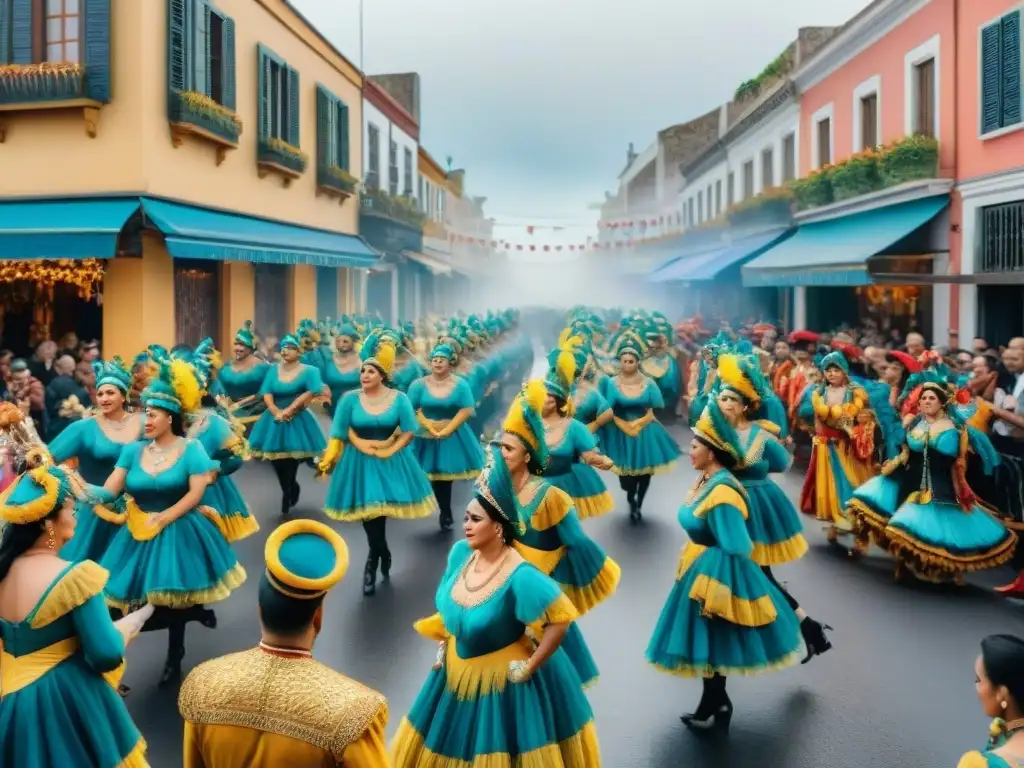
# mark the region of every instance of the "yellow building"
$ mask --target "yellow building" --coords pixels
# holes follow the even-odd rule
[[[101,338],[104,355],[130,358],[148,344],[195,343],[207,335],[226,348],[243,321],[253,319],[260,334],[277,337],[294,329],[300,318],[334,316],[354,308],[353,272],[373,264],[377,256],[357,234],[356,178],[362,167],[362,74],[285,0],[50,0],[0,0],[0,283],[0,320],[5,346],[27,346],[43,322],[54,337],[71,330]],[[90,270],[102,269],[98,297],[89,291]],[[75,260],[79,268],[60,267],[61,259]]]

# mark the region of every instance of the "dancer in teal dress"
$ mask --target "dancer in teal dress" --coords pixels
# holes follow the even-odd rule
[[[601,380],[602,393],[613,410],[613,422],[601,429],[600,438],[603,451],[614,463],[613,471],[620,476],[620,487],[626,492],[630,510],[630,520],[637,524],[642,518],[642,506],[653,476],[671,470],[681,453],[680,448],[655,416],[655,411],[664,407],[663,398],[655,382],[640,371],[639,366],[645,348],[642,339],[632,331],[627,331],[619,337],[616,350],[621,371],[616,375]]]
[[[989,635],[981,641],[981,654],[975,662],[976,692],[985,714],[993,719],[989,732],[989,739],[985,751],[971,751],[961,758],[957,768],[1020,768],[1024,763],[1024,639],[1011,635]]]
[[[411,519],[428,517],[438,509],[429,480],[410,446],[418,426],[415,412],[407,396],[388,386],[395,357],[394,337],[376,328],[366,339],[361,348],[363,360],[360,390],[348,393],[338,407],[333,420],[327,449],[319,464],[321,474],[331,473],[324,512],[333,519],[344,522],[362,522],[367,537],[369,552],[364,571],[363,593],[367,596],[375,594],[378,567],[385,582],[389,579],[393,560],[386,538],[386,518]]]
[[[281,515],[288,514],[299,500],[300,488],[297,478],[298,467],[302,461],[313,459],[323,453],[326,443],[320,424],[308,408],[313,399],[322,394],[323,385],[319,368],[299,362],[299,343],[294,335],[286,335],[280,342],[281,361],[269,369],[260,390],[266,409],[254,426],[249,438],[252,458],[268,460],[273,467],[282,491]]]
[[[682,551],[676,571],[675,582],[656,625],[645,658],[660,671],[679,676],[702,678],[705,689],[696,711],[681,718],[693,730],[728,729],[734,708],[726,690],[726,677],[753,675],[793,665],[800,659],[801,645],[799,620],[785,598],[751,558],[754,546],[748,532],[746,492],[728,468],[736,463],[735,448],[718,436],[707,411],[698,421],[690,454],[691,463],[701,474],[679,512],[679,521],[690,539]]]
[[[470,425],[475,409],[473,393],[465,380],[453,374],[452,369],[457,363],[457,354],[451,344],[440,342],[431,351],[431,373],[415,381],[409,389],[408,396],[420,425],[413,443],[413,451],[430,480],[440,511],[440,527],[447,532],[454,526],[451,503],[453,482],[476,478],[484,464],[484,452]]]
[[[775,577],[772,568],[800,559],[808,550],[799,514],[783,490],[770,479],[769,474],[786,472],[792,464],[792,456],[778,438],[786,435],[787,419],[786,410],[761,372],[757,359],[751,355],[720,354],[717,358],[715,382],[716,398],[706,405],[706,413],[715,425],[717,434],[731,446],[736,462],[732,472],[744,488],[748,510],[747,528],[754,547],[751,558],[786,599],[801,621],[801,631],[808,653],[802,663],[831,649],[832,645],[824,631],[831,628],[808,616],[796,599]]]
[[[607,401],[597,388],[595,383],[596,369],[593,358],[588,355],[582,375],[577,381],[573,394],[573,414],[575,419],[583,423],[592,434],[597,438],[602,427],[611,422],[614,414]]]
[[[120,358],[107,362],[96,361],[92,365],[96,380],[97,411],[85,418],[72,423],[47,447],[55,463],[63,463],[77,459],[77,471],[89,484],[102,485],[111,474],[124,446],[140,438],[143,426],[141,414],[126,410],[128,394],[132,384],[132,377]],[[120,527],[119,516],[106,507],[81,499],[76,507],[77,523],[75,536],[60,553],[62,558],[74,562],[88,560],[99,561]]]
[[[559,345],[549,355],[550,368],[545,381],[547,396],[542,413],[549,456],[549,462],[544,474],[545,481],[569,494],[580,519],[598,517],[614,509],[614,502],[604,482],[595,469],[611,470],[613,462],[598,450],[596,439],[583,423],[574,419],[569,413],[572,393],[578,369],[577,365],[582,341],[579,337],[567,337],[567,331],[559,341]]]
[[[503,423],[500,444],[503,458],[514,484],[519,515],[525,529],[514,545],[522,557],[556,581],[571,600],[578,614],[583,616],[614,593],[621,576],[620,567],[584,532],[570,495],[541,478],[550,462],[541,410],[548,395],[544,383],[538,379],[529,382],[513,403]]]
[[[322,372],[323,383],[331,390],[331,401],[327,410],[332,417],[345,394],[360,387],[360,370],[362,365],[357,346],[360,335],[350,320],[344,317],[333,338],[333,353],[324,356],[324,366]]]
[[[664,425],[674,423],[676,416],[676,408],[682,395],[682,379],[678,363],[670,352],[668,341],[673,332],[671,325],[662,314],[655,312],[646,332],[647,339],[650,345],[648,353],[641,363],[641,371],[656,382],[664,404],[655,414]]]
[[[219,389],[227,399],[227,408],[246,428],[255,423],[266,407],[261,394],[261,387],[271,366],[256,355],[257,341],[252,331],[252,322],[247,320],[242,329],[237,332],[234,341],[232,362],[220,369],[217,380]]]
[[[214,612],[202,606],[222,600],[245,581],[245,572],[227,541],[224,524],[216,510],[200,505],[208,485],[215,479],[219,464],[210,459],[200,442],[185,438],[185,418],[200,406],[201,388],[194,367],[180,360],[161,360],[158,375],[142,395],[146,413],[145,440],[125,446],[99,500],[107,502],[124,494],[119,504],[124,523],[100,562],[112,574],[105,591],[109,603],[122,611],[147,602],[158,608],[145,630],[169,629],[169,646],[161,683],[162,687],[180,680],[186,622],[196,620],[210,628],[217,626]]]
[[[601,760],[592,711],[584,692],[586,682],[565,645],[578,613],[556,584],[524,560],[511,545],[524,529],[518,513],[512,481],[499,458],[492,462],[478,481],[476,498],[469,504],[464,523],[466,539],[453,546],[436,597],[437,614],[416,624],[416,631],[439,644],[434,666],[407,716],[401,722],[391,747],[391,765],[395,768],[437,768],[441,766],[521,766],[525,768],[600,768]],[[585,653],[585,645],[576,629],[577,652]]]
[[[126,645],[153,610],[148,608],[112,623],[102,594],[109,574],[93,561],[69,562],[56,555],[74,535],[76,496],[86,491],[82,480],[63,467],[40,466],[44,453],[37,450],[28,463],[33,466],[0,496],[0,519],[5,525],[0,543],[0,674],[0,765],[22,768],[58,768],[84,766],[95,768],[146,768],[146,744],[130,716],[118,691]]]

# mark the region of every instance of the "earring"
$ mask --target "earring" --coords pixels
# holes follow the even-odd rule
[[[1000,702],[1000,705],[1003,710],[1006,710],[1008,706],[1008,702],[1004,700]]]
[[[49,550],[54,550],[56,546],[55,534],[53,526],[49,523],[47,526],[47,532],[48,536],[47,541],[47,546]]]
[[[494,528],[496,536],[501,537],[503,533],[501,526],[495,526]]]

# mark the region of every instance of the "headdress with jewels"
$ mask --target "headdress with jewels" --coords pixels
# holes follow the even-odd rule
[[[16,525],[23,525],[37,522],[45,518],[65,504],[69,497],[82,498],[86,495],[87,485],[72,469],[48,463],[48,458],[41,453],[28,457],[31,468],[20,475],[0,496],[0,523]]]
[[[292,334],[287,334],[281,338],[278,345],[280,349],[290,348],[301,349],[300,343],[297,337]]]
[[[475,482],[475,498],[489,513],[508,521],[519,536],[524,534],[526,529],[519,513],[516,496],[506,464],[500,452],[500,445],[488,445],[485,467]]]
[[[547,396],[547,388],[541,379],[533,379],[526,383],[521,392],[515,398],[503,422],[502,428],[505,432],[515,435],[524,445],[531,459],[531,474],[542,474],[548,464],[549,452],[545,439],[545,431],[541,412]]]
[[[346,543],[336,531],[321,522],[304,519],[290,521],[276,528],[265,543],[266,580],[273,589],[283,595],[294,599],[307,600],[322,597],[345,576],[349,563],[349,555]]]

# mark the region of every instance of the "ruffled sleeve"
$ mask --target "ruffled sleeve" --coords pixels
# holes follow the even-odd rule
[[[204,475],[213,472],[218,472],[220,468],[219,462],[211,459],[203,445],[197,440],[189,440],[186,446],[183,458],[188,476]]]
[[[1001,459],[990,440],[984,433],[971,426],[966,427],[970,449],[982,462],[983,469],[986,475],[991,475],[995,467],[999,465]]]
[[[778,473],[788,471],[792,465],[793,461],[793,457],[781,442],[773,437],[766,437],[763,455],[768,464],[770,473]]]
[[[414,408],[411,403],[409,397],[405,394],[400,392],[396,395],[397,401],[396,406],[398,410],[398,428],[402,433],[416,432],[418,428],[418,423]]]
[[[277,383],[276,366],[269,364],[258,393],[260,397],[267,395],[276,396],[275,390]]]
[[[314,395],[320,395],[323,389],[323,381],[320,369],[313,365],[308,365],[304,370],[305,382],[304,380],[305,391]]]
[[[782,401],[776,394],[773,393],[764,398],[761,405],[762,417],[766,419],[777,426],[779,430],[779,434],[783,439],[789,434],[789,423],[786,408]]]
[[[475,409],[475,404],[473,394],[468,384],[464,379],[459,379],[455,387],[453,394],[454,401],[460,410],[465,409]]]
[[[83,419],[69,423],[47,447],[55,463],[62,463],[79,456],[82,450],[84,434],[84,430],[92,426],[92,419]]]
[[[718,547],[729,554],[748,558],[753,551],[753,543],[749,535],[743,513],[738,507],[728,503],[719,503],[706,512],[706,519],[717,543]]]
[[[571,513],[575,514],[572,498],[560,489],[546,484],[537,492],[543,495],[536,507],[531,518],[531,524],[533,528],[539,531],[547,530],[559,524]]]
[[[517,620],[527,626],[539,631],[551,624],[572,622],[578,618],[578,613],[567,596],[562,591],[558,584],[529,564],[519,566],[513,574],[511,581],[511,587],[515,601],[515,613]]]
[[[352,410],[359,397],[358,391],[351,391],[346,393],[338,404],[333,418],[329,438],[345,441],[348,435],[350,427]]]
[[[597,448],[597,440],[587,427],[582,423],[575,420],[571,420],[568,427],[573,445],[573,451],[575,456],[588,452]]]
[[[425,385],[422,379],[416,379],[410,386],[407,395],[414,410],[418,409],[420,407]]]

